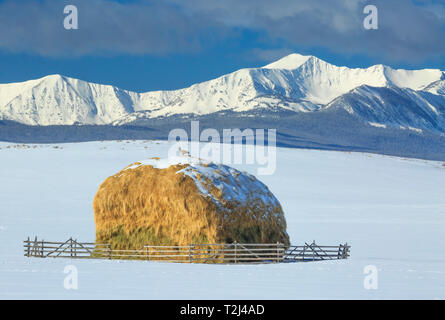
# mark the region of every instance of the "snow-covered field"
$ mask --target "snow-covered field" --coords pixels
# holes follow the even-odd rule
[[[445,299],[445,168],[442,163],[357,153],[284,149],[277,149],[277,169],[274,175],[259,177],[279,199],[285,211],[291,243],[298,244],[315,240],[320,244],[331,245],[347,242],[352,245],[351,259],[325,262],[258,265],[197,265],[128,261],[23,258],[22,241],[28,236],[60,241],[72,237],[84,241],[94,241],[95,233],[92,205],[94,194],[103,180],[133,162],[155,156],[166,157],[169,145],[165,142],[98,142],[20,147],[0,142],[0,299],[22,298],[29,299],[48,298],[197,299],[344,299],[413,298],[428,299]],[[75,265],[79,273],[78,290],[66,290],[63,285],[66,265]],[[367,265],[375,265],[378,271],[378,289],[365,290],[363,283],[365,278],[364,269]],[[256,167],[247,165],[234,167],[256,174]]]

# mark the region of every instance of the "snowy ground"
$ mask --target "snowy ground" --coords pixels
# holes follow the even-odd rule
[[[94,241],[94,227],[92,200],[99,185],[107,177],[133,162],[155,156],[165,157],[168,147],[166,142],[123,141],[31,146],[26,148],[0,142],[0,299],[26,298],[49,298],[218,299],[345,299],[413,298],[428,299],[445,299],[445,168],[441,163],[418,160],[411,160],[367,154],[287,149],[278,149],[277,172],[273,175],[259,177],[281,201],[286,214],[288,229],[293,245],[315,240],[320,244],[331,245],[347,242],[353,246],[350,260],[324,262],[259,265],[195,265],[128,261],[41,259],[23,257],[22,241],[28,236],[38,236],[48,240],[60,241],[72,237],[84,241]],[[71,264],[77,267],[79,274],[79,290],[64,290],[64,267]],[[364,267],[372,264],[378,268],[378,290],[364,289]],[[252,166],[236,166],[255,175],[257,169]]]

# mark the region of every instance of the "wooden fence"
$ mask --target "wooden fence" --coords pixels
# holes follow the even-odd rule
[[[96,252],[101,255],[111,254],[112,251],[109,244],[83,243],[77,241],[71,238],[64,242],[53,242],[41,240],[38,240],[36,236],[34,240],[28,239],[24,241],[24,246],[25,256],[30,257],[37,257],[44,258],[48,257],[61,258],[91,258],[95,256]]]
[[[286,248],[283,259],[286,261],[302,261],[300,262],[309,261],[329,260],[342,259],[347,259],[350,255],[350,247],[347,243],[336,246],[323,246],[317,245],[314,240],[311,244],[306,243],[302,246],[290,246]]]
[[[186,246],[145,246],[137,250],[129,250],[111,249],[111,244],[82,243],[71,238],[64,242],[52,242],[36,239],[32,240],[28,237],[24,242],[25,256],[30,257],[76,258],[97,259],[125,259],[189,263],[264,263],[297,262],[342,259],[348,259],[350,247],[346,244],[337,246],[319,246],[315,242],[301,246],[286,246],[280,243],[270,244],[244,244],[235,242],[230,244],[194,244]]]

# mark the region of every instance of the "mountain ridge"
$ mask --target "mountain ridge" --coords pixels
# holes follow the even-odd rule
[[[180,114],[206,115],[226,110],[238,112],[247,112],[259,109],[278,109],[309,113],[317,111],[325,111],[333,106],[347,110],[354,110],[362,121],[376,123],[383,126],[392,126],[409,127],[441,133],[445,132],[445,72],[437,69],[407,70],[395,69],[382,65],[377,65],[366,68],[352,68],[335,66],[316,57],[292,54],[262,67],[241,69],[225,75],[178,90],[154,91],[139,93],[121,89],[110,85],[97,84],[59,75],[51,75],[38,79],[18,83],[0,84],[0,119],[13,121],[28,125],[72,125],[76,124],[91,125],[119,125],[128,124],[142,118],[167,117]],[[411,113],[408,117],[403,116],[405,112]],[[415,121],[414,115],[419,116],[419,121]],[[385,99],[392,102],[385,105]],[[377,88],[390,88],[383,91]]]

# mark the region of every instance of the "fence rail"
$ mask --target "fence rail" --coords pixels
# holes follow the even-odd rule
[[[305,243],[305,246],[289,246],[286,250],[284,254],[284,260],[289,261],[315,261],[324,260],[347,259],[350,255],[350,247],[347,243],[336,246],[325,246],[317,245],[314,240],[311,244]]]
[[[235,242],[230,244],[193,244],[186,246],[152,246],[148,245],[136,250],[112,249],[110,244],[83,243],[71,238],[64,242],[54,242],[39,240],[36,236],[33,241],[29,237],[24,242],[24,255],[28,257],[53,258],[117,259],[128,259],[171,262],[186,263],[265,263],[298,262],[343,259],[347,259],[350,255],[350,246],[346,244],[337,246],[319,246],[315,242],[301,246],[286,246],[282,243],[268,244],[244,244]]]

